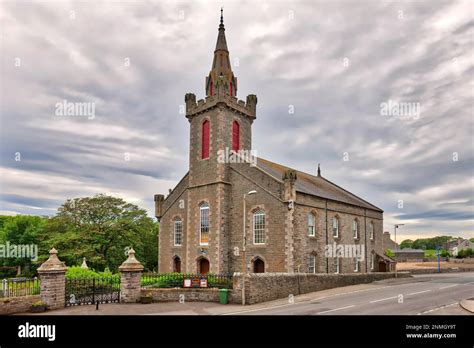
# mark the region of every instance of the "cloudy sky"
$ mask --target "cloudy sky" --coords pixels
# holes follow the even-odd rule
[[[204,95],[204,80],[210,69],[222,4],[227,39],[234,71],[239,80],[239,98],[254,92],[258,96],[257,117],[253,127],[253,144],[259,156],[314,174],[319,161],[323,176],[384,209],[384,230],[393,231],[393,223],[404,223],[397,233],[400,239],[446,235],[474,237],[473,46],[473,1],[374,1],[159,1],[23,1],[1,1],[0,6],[1,38],[1,112],[0,213],[52,215],[65,199],[102,193],[117,195],[153,212],[153,193],[167,193],[187,171],[189,124],[180,110],[186,92],[193,92],[201,99]],[[95,117],[56,115],[57,104],[65,101],[95,103]],[[392,103],[388,114],[382,111],[384,103]],[[402,106],[412,106],[397,115],[396,109]]]

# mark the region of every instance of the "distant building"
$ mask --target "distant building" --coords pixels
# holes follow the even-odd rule
[[[457,243],[457,245],[451,247],[450,250],[450,251],[453,256],[457,256],[458,254],[461,250],[470,249],[474,249],[474,243],[469,240],[458,240]]]
[[[424,250],[420,249],[403,248],[405,249],[401,249],[393,250],[394,254],[394,259],[398,262],[422,262],[424,258]]]
[[[392,240],[390,234],[390,232],[386,231],[383,234],[383,241],[382,243],[384,251],[386,249],[395,250],[399,248],[399,245]]]

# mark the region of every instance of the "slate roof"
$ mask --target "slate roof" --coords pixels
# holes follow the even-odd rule
[[[383,210],[362,199],[331,182],[321,176],[316,176],[287,167],[282,165],[262,158],[257,158],[257,167],[268,174],[281,181],[285,171],[289,169],[295,170],[297,174],[297,179],[295,182],[296,191],[323,198],[349,204],[381,212],[383,212]]]

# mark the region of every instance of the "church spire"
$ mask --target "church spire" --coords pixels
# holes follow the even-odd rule
[[[218,35],[213,61],[212,68],[206,80],[206,96],[211,96],[216,95],[221,96],[225,95],[236,96],[237,86],[237,80],[232,72],[227,44],[225,34],[225,29],[223,19],[223,9],[221,8],[220,24],[218,30]]]

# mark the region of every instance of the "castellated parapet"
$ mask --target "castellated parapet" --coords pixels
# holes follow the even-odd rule
[[[185,96],[186,110],[186,116],[188,119],[209,109],[217,106],[218,104],[223,103],[228,107],[232,109],[253,119],[257,118],[256,117],[256,113],[257,95],[248,95],[245,102],[227,94],[222,96],[215,95],[206,97],[205,99],[201,99],[196,102],[196,98],[195,94],[191,93],[187,93]]]

